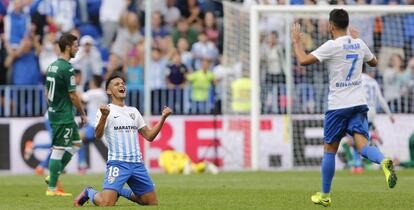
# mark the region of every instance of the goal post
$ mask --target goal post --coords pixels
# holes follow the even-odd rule
[[[327,107],[325,103],[317,103],[327,96],[327,83],[313,84],[311,90],[299,82],[293,72],[302,71],[295,62],[290,37],[290,27],[295,20],[308,18],[315,21],[322,19],[327,20],[332,9],[339,8],[345,9],[350,15],[350,20],[355,15],[374,18],[391,14],[402,16],[409,14],[414,15],[414,6],[398,5],[329,5],[307,6],[285,5],[254,5],[247,7],[240,4],[229,2],[223,2],[224,6],[224,54],[227,66],[233,66],[238,62],[245,66],[241,70],[243,75],[248,75],[251,82],[250,99],[251,109],[248,113],[249,119],[248,137],[250,148],[247,155],[250,163],[246,165],[247,169],[252,170],[268,169],[263,163],[263,147],[260,142],[264,142],[262,128],[264,119],[281,118],[272,122],[273,127],[283,126],[281,130],[275,129],[274,135],[282,130],[283,134],[282,141],[287,144],[282,148],[290,151],[283,155],[290,161],[279,160],[276,155],[268,158],[268,164],[275,160],[283,165],[282,169],[288,169],[299,168],[305,165],[297,164],[303,156],[317,152],[322,152],[317,140],[322,140],[321,131],[323,115]],[[278,38],[283,36],[283,61],[284,75],[277,85],[269,88],[264,85],[265,75],[261,66],[262,46],[264,30],[260,22],[264,16],[269,14],[277,15],[283,23]],[[232,101],[230,83],[238,77],[228,81],[223,106],[225,120],[229,115],[233,123],[240,119],[245,117],[231,111],[231,105]],[[223,126],[223,141],[233,137],[226,126]],[[309,147],[304,148],[300,145],[306,133],[311,142]],[[309,97],[314,97],[318,98],[316,106],[309,101],[309,105],[303,106],[304,101]],[[316,34],[318,40],[328,41],[329,34]],[[272,97],[276,95],[276,100],[271,99],[270,112],[266,112],[266,107],[267,99]],[[320,163],[317,158],[308,158],[307,160],[314,161],[314,167]],[[298,148],[304,154],[300,154],[301,158],[296,156]],[[315,74],[311,76],[317,80],[322,78]],[[298,126],[303,133],[296,134]],[[311,42],[316,36],[309,36]],[[403,37],[396,37],[395,39],[403,39]],[[248,45],[242,45],[248,40]],[[234,39],[246,39],[239,41]],[[274,144],[276,150],[278,144]],[[312,44],[317,47],[316,43]]]

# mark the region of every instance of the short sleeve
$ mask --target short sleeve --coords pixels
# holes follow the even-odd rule
[[[330,58],[332,56],[333,50],[332,44],[333,42],[334,41],[330,40],[326,42],[318,48],[312,52],[310,53],[314,56],[321,62],[325,60]]]
[[[374,57],[373,53],[371,51],[366,44],[362,41],[360,42],[362,42],[364,55],[363,60],[364,62],[368,62],[372,60]]]
[[[139,130],[146,126],[146,124],[140,112],[135,108],[135,112],[137,113],[136,123],[137,123],[138,130]]]
[[[65,82],[67,85],[68,92],[71,92],[76,91],[76,83],[75,76],[73,70],[74,72],[74,68],[70,68],[64,75],[65,79],[64,77]]]

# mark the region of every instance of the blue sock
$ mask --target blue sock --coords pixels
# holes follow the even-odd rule
[[[335,173],[335,155],[337,154],[330,152],[325,152],[323,157],[322,164],[322,193],[329,193],[330,191],[332,180]]]
[[[361,167],[362,165],[361,157],[359,153],[358,154],[358,150],[354,147],[353,153],[354,159],[354,166],[357,167]]]
[[[94,202],[94,196],[96,195],[97,191],[91,188],[90,187],[87,191],[87,194],[89,198],[94,205],[96,205]]]
[[[131,200],[132,192],[133,191],[129,188],[122,188],[119,194],[121,194],[119,195],[129,200]]]
[[[381,153],[377,147],[373,146],[366,145],[362,148],[361,155],[366,158],[372,162],[379,164],[381,163],[381,162],[384,158],[383,154]]]

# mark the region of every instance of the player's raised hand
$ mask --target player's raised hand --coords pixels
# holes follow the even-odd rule
[[[165,106],[162,112],[162,116],[163,118],[167,118],[172,112],[172,109],[166,106]]]
[[[349,32],[352,38],[355,39],[359,38],[359,31],[354,27],[349,27]]]
[[[102,105],[101,104],[100,109],[102,116],[108,116],[110,112],[110,110],[108,106],[106,105]]]
[[[301,31],[301,25],[297,22],[293,24],[291,30],[291,38],[293,43],[297,43],[300,42],[302,34]]]

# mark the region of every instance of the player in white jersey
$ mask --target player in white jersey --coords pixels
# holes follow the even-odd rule
[[[126,88],[124,80],[118,76],[114,76],[107,80],[107,93],[111,98],[112,104],[101,106],[100,110],[97,114],[95,137],[100,140],[104,134],[108,144],[108,156],[107,169],[102,192],[98,192],[91,187],[86,187],[74,201],[74,206],[82,206],[90,199],[92,203],[98,206],[114,206],[119,196],[126,198],[141,205],[157,205],[158,203],[153,183],[147,172],[143,162],[138,139],[138,133],[142,135],[146,140],[152,142],[160,131],[166,119],[172,112],[171,108],[165,107],[160,120],[153,128],[149,128],[144,121],[142,116],[138,110],[134,107],[125,106],[124,102],[126,95]],[[130,188],[123,187],[126,182]]]
[[[383,143],[381,140],[374,124],[374,120],[376,116],[377,112],[377,108],[378,102],[381,107],[389,117],[390,121],[394,124],[394,118],[387,103],[382,94],[379,86],[377,82],[373,77],[375,77],[375,69],[371,70],[367,70],[367,73],[362,73],[362,83],[364,88],[367,104],[369,108],[368,115],[368,123],[370,134],[371,139],[371,144],[377,146]],[[353,142],[352,137],[348,136],[347,140],[342,146],[346,155],[347,163],[348,166],[352,166],[352,172],[358,174],[363,172],[362,161],[360,156]],[[351,153],[351,147],[355,150]]]
[[[298,61],[302,65],[308,65],[320,62],[327,62],[329,73],[329,81],[328,110],[325,114],[324,131],[324,153],[322,161],[322,192],[318,192],[310,198],[316,204],[327,206],[331,205],[330,190],[332,181],[335,171],[335,158],[339,145],[340,141],[345,134],[353,136],[358,150],[362,155],[371,161],[381,165],[385,174],[388,187],[393,189],[397,180],[391,159],[385,158],[378,148],[367,144],[369,139],[367,113],[368,109],[363,88],[361,75],[362,73],[362,66],[364,62],[371,66],[377,66],[377,60],[366,45],[361,39],[355,39],[347,34],[349,19],[348,13],[342,9],[335,9],[330,12],[329,19],[329,29],[333,39],[329,40],[314,51],[309,54],[305,52],[301,42],[300,24],[295,23],[292,28],[292,39],[294,51]]]
[[[86,159],[86,148],[85,144],[86,144],[94,140],[94,129],[96,117],[96,113],[99,111],[101,104],[108,104],[108,97],[105,91],[101,86],[102,82],[102,77],[98,75],[93,75],[89,82],[88,81],[89,88],[87,91],[81,94],[81,98],[84,103],[86,103],[87,114],[88,120],[88,124],[80,130],[79,134],[83,142],[80,149],[78,153],[79,155],[79,170],[80,174],[85,174],[87,166],[88,167]]]
[[[375,76],[375,72],[376,71],[372,70],[367,73],[363,73],[362,76],[362,82],[365,90],[365,94],[367,102],[367,104],[369,108],[368,115],[368,119],[369,123],[373,123],[377,113],[377,105],[379,101],[379,103],[383,111],[388,115],[391,122],[394,123],[395,120],[385,99],[381,92],[378,82],[373,78]]]

